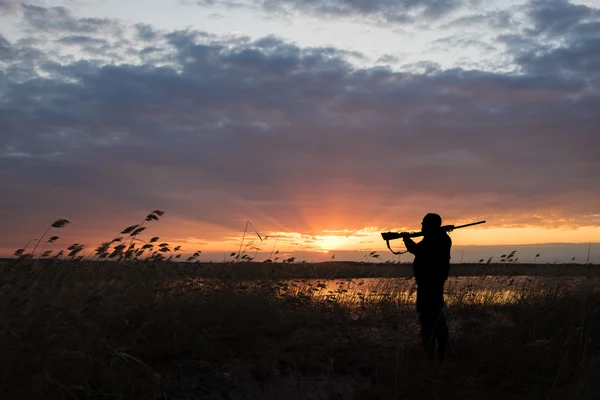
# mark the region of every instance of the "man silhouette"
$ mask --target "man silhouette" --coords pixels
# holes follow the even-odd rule
[[[449,333],[447,323],[443,312],[444,302],[444,286],[448,277],[450,257],[452,242],[448,234],[440,229],[443,219],[437,214],[429,213],[423,218],[422,225],[423,238],[419,243],[415,243],[411,238],[405,237],[403,239],[408,251],[415,255],[413,269],[417,287],[417,297],[416,306],[421,327],[420,335],[424,349],[430,359],[434,359],[437,347],[438,360],[443,361],[445,357],[449,339]]]

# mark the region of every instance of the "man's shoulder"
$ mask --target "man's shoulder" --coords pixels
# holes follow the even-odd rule
[[[444,232],[444,240],[445,240],[450,243],[452,243],[452,240],[450,236],[447,232]]]
[[[451,238],[449,234],[445,231],[440,231],[428,236],[430,240],[443,241],[451,241]]]
[[[452,240],[450,236],[447,232],[443,231],[431,238],[432,242],[436,242],[436,245],[451,246],[452,244]]]

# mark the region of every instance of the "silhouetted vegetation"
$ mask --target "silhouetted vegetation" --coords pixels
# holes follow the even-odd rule
[[[1,307],[0,328],[2,386],[5,398],[51,399],[204,398],[256,398],[269,399],[304,398],[382,399],[395,398],[510,398],[594,398],[599,388],[594,379],[600,374],[600,297],[596,280],[584,279],[505,277],[488,291],[477,291],[497,278],[451,278],[448,284],[448,318],[454,339],[446,364],[431,363],[421,358],[410,279],[368,281],[347,279],[334,281],[282,280],[278,271],[301,266],[292,264],[261,264],[262,278],[248,281],[241,272],[243,264],[224,266],[160,262],[137,264],[61,261],[40,263],[25,261],[3,263],[0,268]],[[197,279],[208,267],[222,272],[209,279]]]

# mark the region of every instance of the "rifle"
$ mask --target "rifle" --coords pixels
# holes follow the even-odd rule
[[[403,254],[409,250],[402,252],[395,252],[391,249],[389,241],[392,240],[402,238],[411,238],[424,236],[424,234],[421,230],[416,232],[385,232],[381,233],[382,237],[386,242],[388,248],[394,255]],[[450,232],[456,229],[462,228],[485,223],[487,221],[479,221],[477,222],[471,223],[457,226],[453,225],[446,225],[442,226],[438,229],[444,232]]]

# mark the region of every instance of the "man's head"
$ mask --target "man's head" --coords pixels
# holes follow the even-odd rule
[[[429,213],[423,218],[422,225],[422,232],[429,232],[437,229],[441,227],[442,223],[442,219],[441,218],[438,214],[433,213]]]

